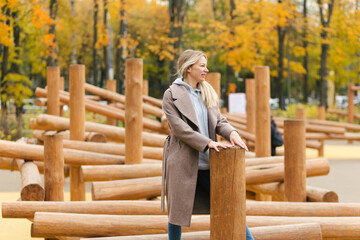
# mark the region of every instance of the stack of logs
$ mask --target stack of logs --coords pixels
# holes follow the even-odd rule
[[[42,114],[29,122],[37,142],[45,145],[38,145],[21,142],[0,141],[0,168],[20,171],[22,179],[21,202],[2,202],[2,217],[7,218],[26,218],[33,221],[31,236],[64,239],[167,239],[167,216],[160,209],[162,146],[169,128],[161,108],[161,101],[138,93],[142,91],[142,59],[129,59],[126,63],[126,92],[124,96],[114,92],[114,81],[110,79],[108,85],[112,90],[105,90],[85,83],[85,68],[81,65],[71,65],[70,70],[70,94],[59,88],[60,77],[59,68],[48,67],[48,89],[36,89],[36,95],[42,98],[37,103],[47,105],[47,114]],[[243,138],[255,148],[255,153],[247,153],[237,148],[210,153],[212,202],[223,202],[227,204],[211,204],[211,215],[194,215],[190,228],[183,228],[183,239],[218,239],[244,239],[245,215],[247,224],[256,239],[360,239],[360,204],[350,204],[338,203],[338,195],[332,191],[306,185],[306,177],[325,175],[329,173],[329,164],[326,158],[305,159],[305,147],[314,147],[308,140],[344,136],[344,128],[359,131],[359,125],[352,125],[318,128],[321,123],[326,127],[327,121],[312,122],[301,117],[297,120],[274,119],[284,136],[285,149],[284,156],[270,157],[270,80],[268,67],[256,67],[254,80],[247,80],[247,117],[226,114],[229,121],[236,127]],[[108,116],[108,125],[85,122],[85,110]],[[63,189],[64,177],[70,175],[71,202],[64,202]],[[214,73],[207,76],[209,82],[219,89],[221,75]],[[92,201],[85,201],[85,182],[92,182]],[[70,119],[61,117],[61,104],[68,104],[70,108]],[[116,120],[124,122],[126,128],[116,127]],[[98,104],[97,99],[106,99],[110,105]],[[40,173],[44,173],[44,189],[40,179]],[[85,91],[96,96],[85,98]],[[235,188],[220,181],[235,183]],[[253,201],[249,199],[276,201]],[[220,189],[215,183],[222,184]],[[229,179],[234,176],[238,179]]]

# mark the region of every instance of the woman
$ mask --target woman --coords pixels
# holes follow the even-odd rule
[[[218,105],[218,96],[210,84],[205,81],[205,77],[208,72],[207,65],[207,57],[202,51],[186,50],[181,55],[178,60],[178,73],[181,77],[175,80],[173,84],[165,91],[163,99],[163,110],[166,115],[171,131],[164,144],[163,165],[162,200],[162,210],[164,210],[164,194],[166,191],[166,196],[169,221],[168,226],[169,240],[181,240],[181,226],[190,226],[192,213],[209,213],[210,205],[210,183],[209,160],[209,147],[219,151],[218,148],[227,148],[237,145],[247,150],[246,146],[235,129],[230,125],[224,117],[220,115]],[[231,142],[231,145],[221,143],[216,141],[216,134],[220,134]],[[253,239],[253,238],[247,228],[247,239]]]

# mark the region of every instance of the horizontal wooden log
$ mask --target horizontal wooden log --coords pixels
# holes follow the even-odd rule
[[[103,89],[89,84],[85,84],[85,91],[92,93],[106,99],[124,104],[125,104],[125,96],[118,93]],[[143,110],[144,114],[150,114],[160,118],[164,113],[163,112],[160,107],[155,107],[149,104],[145,103],[143,103]]]
[[[100,182],[93,182],[91,187],[92,191],[92,200],[134,200],[146,198],[150,198],[160,196],[161,192],[161,177],[149,177],[147,178],[143,178],[124,180],[119,180]]]
[[[267,164],[280,163],[284,163],[284,157],[282,156],[271,156],[273,157],[269,157],[253,158],[246,158],[245,162],[246,166],[247,167],[261,165]]]
[[[120,165],[114,165],[92,166],[81,166],[81,177],[84,182],[95,181],[102,181],[117,180],[138,178],[142,178],[160,176],[162,175],[162,164],[161,163],[157,164],[142,164]]]
[[[347,111],[336,109],[328,109],[328,112],[332,114],[335,114],[343,116],[347,116],[348,112],[347,114]]]
[[[120,236],[129,235],[148,234],[167,233],[167,227],[168,217],[164,215],[162,216],[148,216],[108,215],[74,214],[68,213],[43,213],[39,212],[35,213],[34,222],[32,226],[31,233],[31,237],[53,237],[61,235],[62,236],[87,237],[112,236]],[[183,232],[209,230],[209,215],[205,216],[193,216],[192,218],[191,227],[183,227]]]
[[[96,165],[119,164],[123,164],[125,161],[125,157],[107,154],[95,153],[77,150],[69,149],[63,149],[65,163],[68,164],[77,166],[82,165]],[[16,158],[40,161],[44,161],[44,147],[40,145],[35,145],[22,143],[18,143],[10,141],[0,140],[0,157]]]
[[[95,132],[85,132],[84,135],[84,141],[87,142],[106,143],[107,141],[106,137],[104,134]],[[43,142],[44,140],[44,134],[48,131],[46,130],[35,130],[37,129],[33,130],[33,136],[39,140]],[[70,131],[68,130],[64,131],[60,131],[59,133],[61,133],[63,137],[64,140],[66,140],[70,139]],[[52,131],[51,129],[50,131]],[[79,150],[81,150],[80,148]]]
[[[261,165],[253,167],[246,167],[246,184],[255,184],[275,182],[282,181],[284,180],[284,164],[280,163],[277,164]],[[326,175],[329,173],[330,166],[328,160],[324,158],[320,158],[316,159],[310,159],[306,161],[306,167],[307,177]]]
[[[11,202],[2,202],[2,218],[34,218],[35,212],[49,212],[70,213],[116,215],[167,215],[160,210],[160,201],[144,201],[138,200],[134,201],[124,200],[119,201],[108,201],[54,202],[45,202],[31,201],[21,202],[17,201]],[[249,216],[296,216],[319,217],[360,217],[360,203],[328,203],[306,202],[277,202],[247,201],[246,206],[246,214]]]
[[[31,237],[52,237],[61,235],[64,236],[87,237],[112,236],[121,236],[145,234],[163,234],[167,232],[168,216],[144,216],[112,215],[73,214],[67,213],[43,213],[39,212],[35,213],[34,222],[32,226],[31,233]],[[249,227],[271,226],[293,224],[312,223],[316,223],[320,224],[323,238],[327,238],[356,239],[360,239],[360,217],[284,217],[262,216],[247,216],[247,223]],[[191,228],[183,227],[183,232],[202,231],[210,230],[210,220],[209,215],[194,215],[192,218]]]
[[[239,124],[246,125],[247,123],[246,117],[241,117],[238,115],[227,113],[223,115],[227,118],[228,121],[235,122]]]
[[[35,212],[47,212],[70,213],[92,214],[115,215],[165,215],[166,213],[162,212],[160,206],[160,201],[143,201],[139,200],[135,201],[121,200],[123,201],[82,201],[60,202],[43,202],[31,201],[21,202],[17,201],[11,202],[2,202],[2,218],[34,218]]]
[[[327,126],[341,127],[347,129],[345,130],[360,131],[360,126],[359,124],[355,124],[340,122],[331,121],[325,120],[307,119],[307,122],[311,124],[313,124]]]
[[[19,169],[16,163],[16,160],[13,158],[0,157],[0,169],[14,171],[19,171]],[[37,167],[41,175],[42,174],[44,173],[44,162],[34,161],[34,163]],[[64,176],[67,177],[69,176],[69,166],[67,165],[65,166],[64,167]]]
[[[305,223],[303,224],[279,225],[278,226],[262,227],[254,227],[249,229],[255,239],[262,240],[286,240],[290,239],[305,240],[318,240],[322,239],[321,228],[318,223]],[[81,238],[81,240],[133,240],[168,240],[168,234],[153,234],[151,235],[144,235],[124,236],[110,237],[88,238]],[[210,240],[210,231],[202,231],[200,232],[193,232],[183,233],[181,237],[182,240]]]
[[[360,91],[360,86],[352,86],[351,89],[353,91]]]
[[[149,96],[145,95],[143,95],[143,99],[145,103],[146,102],[150,104],[159,108],[162,108],[162,100]]]
[[[32,129],[51,130],[55,130],[60,131],[69,129],[69,125],[70,123],[68,118],[54,116],[43,114],[37,116],[35,123],[30,123],[30,128]],[[112,126],[96,123],[89,122],[85,122],[85,131],[90,132],[96,132],[103,133],[107,137],[108,141],[125,142],[125,129],[120,127]],[[143,145],[148,146],[163,147],[164,142],[166,138],[166,135],[158,134],[154,133],[142,132],[143,140]]]
[[[284,186],[283,182],[273,182],[275,183],[271,183],[252,185],[247,185],[247,190],[249,190],[258,193],[268,194],[272,196],[276,199],[279,200],[284,201]],[[338,197],[336,193],[330,190],[323,189],[310,186],[307,186],[307,201],[316,202],[338,202]]]
[[[92,185],[92,192],[93,200],[133,200],[152,197],[161,195],[161,177],[152,177],[150,178],[144,178],[124,180],[118,180],[102,182],[94,182]],[[279,163],[277,164],[259,165],[246,168],[246,184],[254,184],[283,181],[284,177],[284,163]],[[309,177],[329,174],[329,164],[327,159],[321,158],[319,159],[311,159],[307,160],[307,176]]]
[[[322,125],[310,124],[307,123],[305,126],[306,130],[306,132],[311,132],[324,133],[343,134],[345,133],[345,129],[344,127],[332,126],[326,126]],[[277,126],[279,128],[283,128],[284,126],[284,119],[280,118],[274,118]]]
[[[85,105],[85,109],[89,111],[97,113],[111,118],[123,121],[125,121],[125,112],[120,110],[117,108],[107,105],[102,104],[88,99],[85,99],[84,103]],[[160,122],[147,118],[143,118],[143,127],[150,130],[156,131],[160,133],[164,133],[168,134],[169,132],[163,129]],[[61,91],[59,97],[60,97],[60,101],[65,104],[69,104],[70,100],[70,94],[63,91]],[[40,88],[36,88],[35,93],[36,96],[43,97],[47,97],[47,91],[44,89]]]
[[[306,148],[309,148],[318,149],[318,150],[322,148],[323,144],[317,141],[313,141],[307,140],[306,143]]]

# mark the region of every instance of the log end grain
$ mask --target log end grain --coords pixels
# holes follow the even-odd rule
[[[21,200],[24,201],[44,201],[45,196],[45,192],[43,187],[41,185],[37,184],[30,184],[24,187],[23,188],[21,192]]]

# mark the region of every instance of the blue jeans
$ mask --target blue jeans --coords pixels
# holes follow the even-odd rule
[[[198,172],[198,176],[197,180],[199,184],[201,184],[204,189],[210,194],[210,171],[208,170],[199,170]],[[168,232],[169,240],[181,240],[182,227],[177,225],[171,224],[169,221],[168,226]],[[246,240],[254,240],[253,236],[252,235],[248,228],[247,224],[246,227]]]

